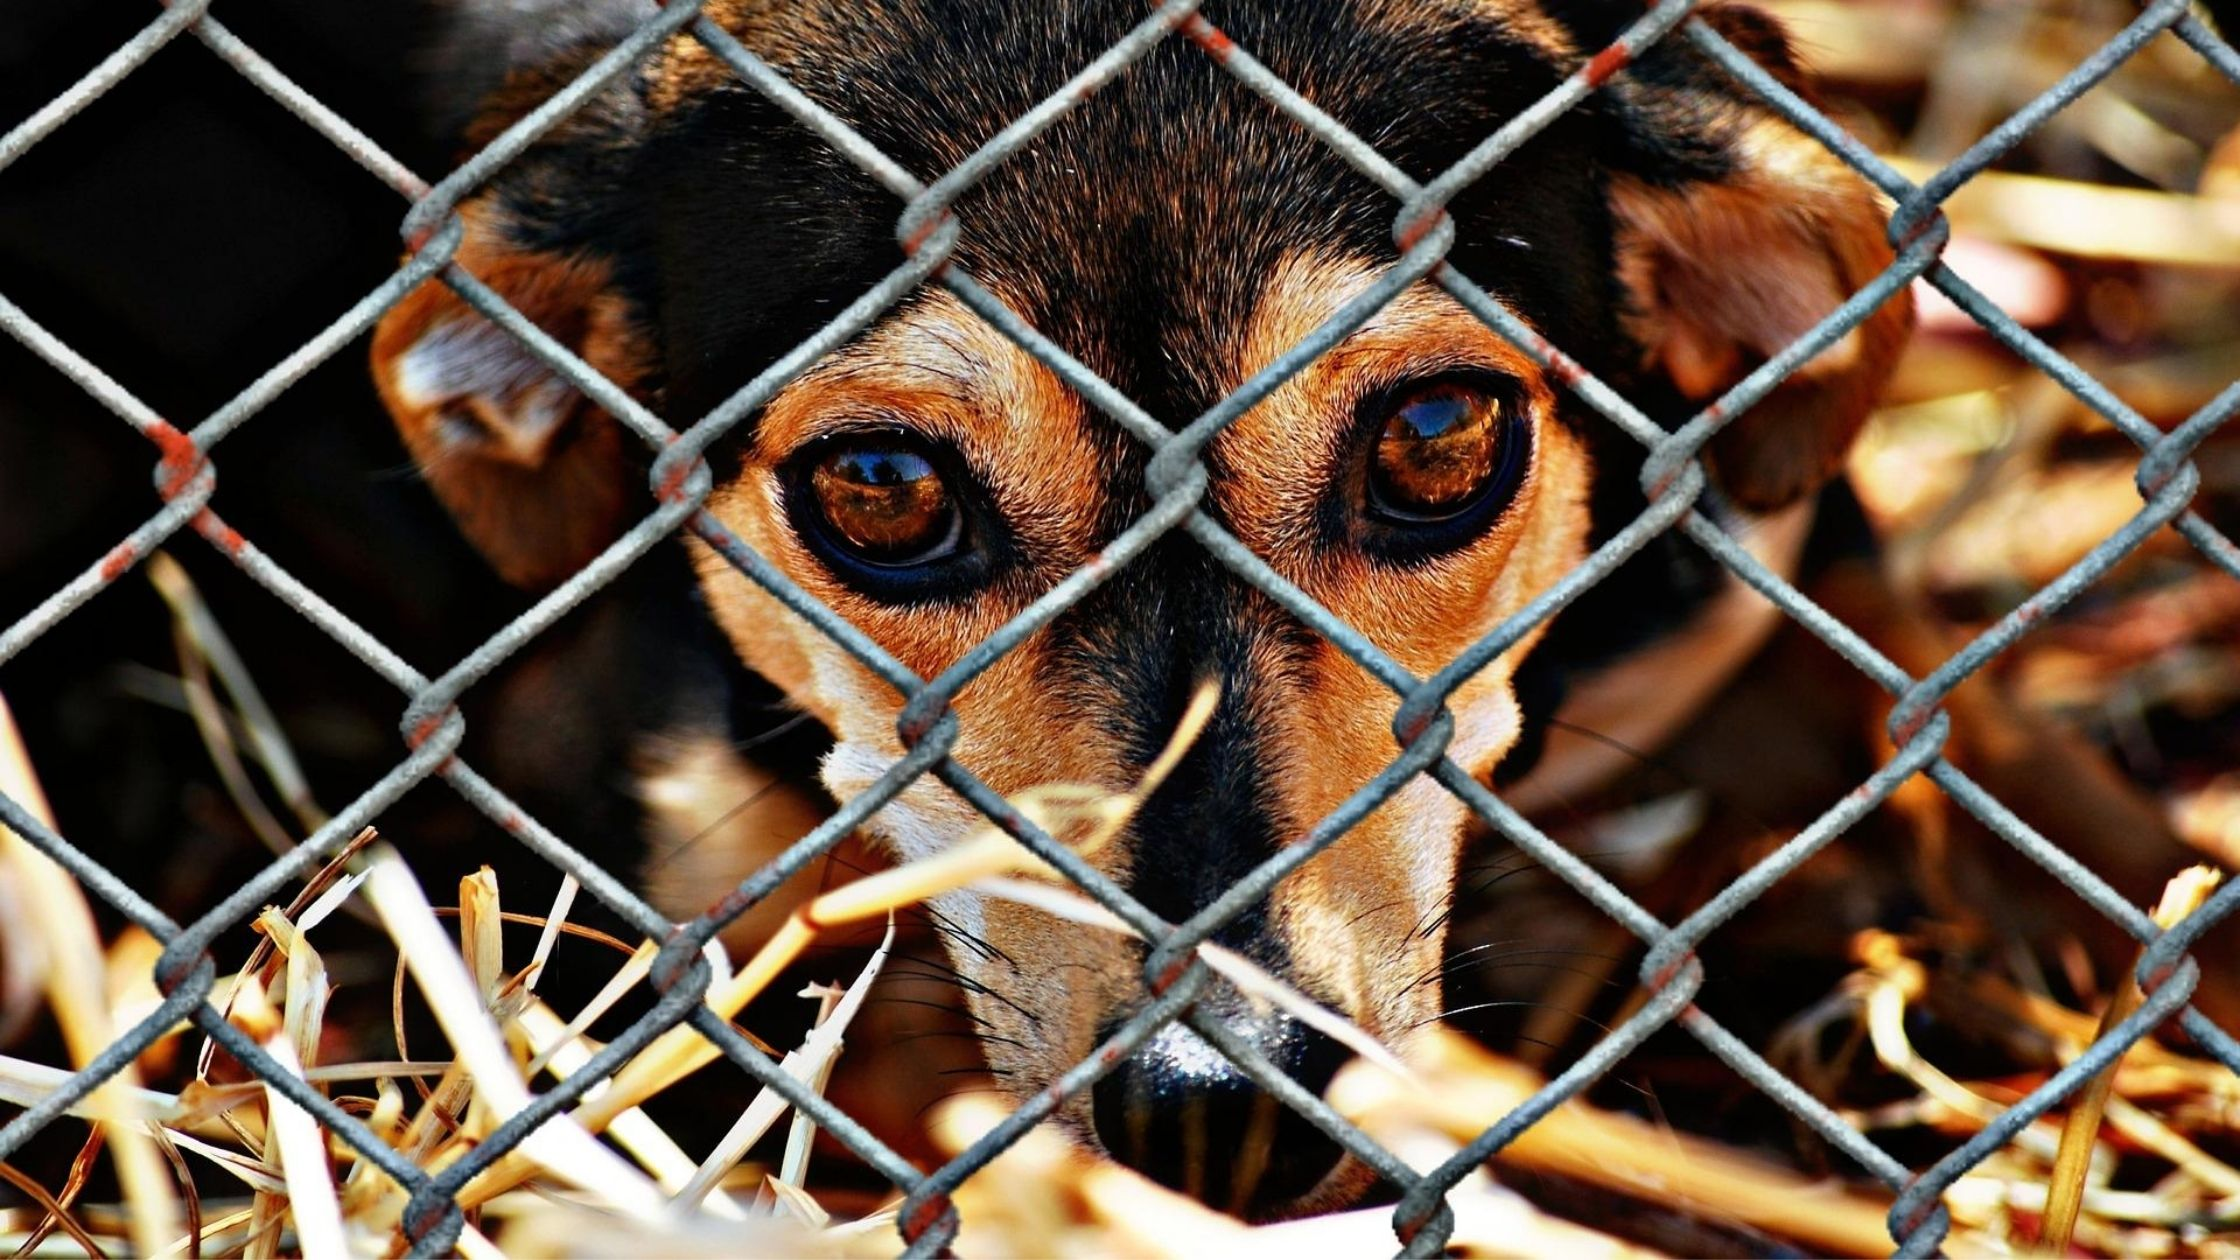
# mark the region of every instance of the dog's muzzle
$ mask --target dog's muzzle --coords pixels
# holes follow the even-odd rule
[[[1304,1118],[1267,1093],[1210,1044],[1184,1025],[1167,1025],[1093,1087],[1093,1123],[1098,1140],[1114,1158],[1161,1183],[1219,1209],[1254,1218],[1276,1214],[1311,1191],[1338,1165],[1343,1150]],[[1278,1068],[1311,1093],[1320,1095],[1349,1055],[1331,1039],[1283,1016],[1238,1018],[1232,1024]]]

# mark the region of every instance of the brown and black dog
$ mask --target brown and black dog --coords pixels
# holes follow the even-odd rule
[[[1428,283],[1407,291],[1211,443],[1208,512],[1286,578],[1421,676],[1435,671],[1553,583],[1641,506],[1638,447],[1448,296]],[[1392,198],[1178,37],[1074,109],[961,199],[955,265],[1166,424],[1186,424],[1306,335],[1394,261]],[[1146,509],[1145,449],[951,295],[929,285],[785,388],[715,451],[714,515],[921,676],[935,675],[1084,563]],[[896,199],[683,36],[505,170],[469,204],[462,262],[583,358],[682,426],[707,412],[898,264]],[[1457,198],[1452,264],[1661,421],[1676,422],[1801,335],[1890,262],[1884,215],[1863,183],[1680,42],[1668,40]],[[1187,539],[1166,539],[964,688],[955,756],[1004,794],[1055,781],[1127,788],[1160,749],[1202,679],[1221,685],[1212,723],[1098,866],[1167,920],[1183,920],[1312,826],[1395,757],[1393,693]],[[428,285],[383,321],[373,353],[378,387],[431,484],[502,575],[530,587],[553,583],[612,540],[643,503],[634,439],[442,287]],[[710,0],[708,13],[812,97],[922,178],[943,172],[1061,84],[1146,14],[1141,0]],[[1436,174],[1608,44],[1640,6],[1561,0],[1230,0],[1204,18],[1413,176]],[[1394,1040],[1438,1012],[1439,914],[1453,894],[1467,813],[1447,791],[1419,778],[1218,936],[1374,1033]],[[1557,628],[1523,684],[1528,639],[1455,692],[1453,757],[1480,777],[1521,768],[1560,671],[1577,679],[1681,641],[1688,666],[1593,721],[1649,745],[1742,662],[1772,613],[1736,614],[1708,560],[1661,542]],[[1358,1193],[1369,1176],[1185,1030],[1170,1027],[1063,1112],[1074,1132],[1160,1180],[1257,1216],[1309,1211]],[[994,1068],[1022,1094],[1049,1082],[1145,1000],[1139,946],[961,893],[939,909],[995,950],[959,954]],[[1834,471],[1890,369],[1910,321],[1902,296],[1815,359],[1713,443],[1720,513],[1777,564],[1792,561],[1809,492]],[[696,562],[706,605],[743,662],[831,732],[822,783],[841,798],[866,788],[900,757],[895,690],[704,548]],[[462,8],[445,66],[471,145],[517,119],[654,10],[654,0],[479,0]],[[977,825],[966,803],[928,780],[877,814],[868,830],[904,858],[934,853]],[[1339,1066],[1332,1043],[1229,997],[1207,999],[1310,1090]],[[1806,87],[1777,27],[1750,8],[1714,5],[1703,13],[1781,79]],[[697,913],[723,883],[670,884],[667,907]]]

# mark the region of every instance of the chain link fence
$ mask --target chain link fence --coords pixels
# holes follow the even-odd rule
[[[939,1253],[959,1227],[950,1191],[1171,1021],[1181,1021],[1403,1193],[1391,1221],[1402,1254],[1436,1255],[1453,1227],[1445,1192],[1551,1110],[1579,1094],[1659,1029],[1675,1023],[1898,1196],[1887,1223],[1898,1254],[1930,1254],[1950,1226],[1939,1196],[1955,1181],[2173,1016],[2207,1052],[2240,1073],[2240,1043],[2187,1005],[2199,972],[2186,950],[2240,901],[2236,882],[2167,933],[1944,758],[1947,695],[2009,645],[2167,527],[2227,574],[2240,578],[2240,548],[2188,508],[2200,481],[2189,454],[2240,408],[2240,383],[2164,432],[1939,262],[1950,233],[1939,204],[2164,31],[2240,84],[2240,57],[2179,0],[2154,0],[2121,33],[1923,184],[1909,182],[1694,16],[1689,0],[1662,2],[1449,169],[1419,184],[1277,77],[1185,0],[1171,0],[961,163],[938,174],[907,171],[764,63],[688,0],[673,0],[559,92],[438,182],[428,183],[283,74],[211,15],[211,0],[179,0],[71,87],[0,138],[3,170],[175,39],[189,34],[404,200],[408,260],[387,280],[197,425],[177,427],[2,295],[0,326],[149,440],[160,509],[0,636],[3,663],[182,531],[192,531],[398,689],[406,756],[328,823],[196,921],[177,923],[14,799],[0,798],[0,819],[164,946],[154,977],[167,1000],[51,1093],[0,1128],[2,1160],[185,1019],[412,1194],[403,1232],[414,1255],[452,1251],[463,1220],[456,1193],[670,1028],[687,1024],[859,1155],[907,1196],[898,1220],[907,1255]],[[1200,457],[1214,436],[1401,293],[1424,279],[1438,285],[1645,448],[1649,508],[1546,593],[1432,677],[1418,678],[1283,578],[1202,510],[1209,477]],[[939,677],[921,678],[789,580],[702,508],[712,483],[702,452],[802,372],[923,285],[943,286],[1148,448],[1153,509]],[[923,1173],[745,1039],[701,1001],[711,980],[703,948],[728,924],[926,774],[935,777],[1152,942],[1142,975],[1155,998],[1083,1061],[947,1165]],[[1436,1168],[1418,1172],[1354,1127],[1194,1003],[1210,977],[1192,951],[1418,775],[1427,775],[1648,946],[1639,976],[1652,998],[1527,1102]],[[524,811],[460,756],[462,693],[663,540],[687,530],[907,696],[899,731],[908,754],[881,779],[700,917],[679,927]],[[1162,537],[1183,532],[1400,696],[1394,760],[1335,811],[1187,922],[1166,923],[952,759],[959,689]],[[1450,693],[1659,534],[1678,530],[1894,697],[1891,759],[1845,798],[1681,922],[1663,923],[1447,758]],[[421,1169],[275,1058],[212,1005],[212,942],[321,864],[403,793],[437,777],[663,948],[652,975],[665,996],[652,1012],[446,1168]],[[894,228],[907,261],[711,413],[675,428],[596,373],[452,260],[464,236],[458,206],[505,165],[670,38],[698,39],[735,73],[908,204]],[[1686,41],[1889,196],[1895,263],[1805,335],[1677,429],[1662,428],[1444,261],[1456,231],[1443,208],[1530,138],[1663,40]],[[1184,39],[1390,194],[1398,259],[1370,289],[1204,414],[1171,429],[1016,316],[952,262],[958,197],[1156,44]],[[1990,333],[2138,445],[2139,511],[2119,530],[1924,678],[1912,677],[1751,555],[1697,507],[1707,479],[1698,455],[1721,428],[1916,279],[1926,279]],[[1692,1003],[1705,975],[1693,951],[1705,937],[1914,777],[1922,777],[2144,944],[2141,1008],[1931,1168],[1905,1167]],[[655,509],[604,552],[440,676],[420,673],[212,511],[222,442],[433,276],[632,430],[652,450]]]

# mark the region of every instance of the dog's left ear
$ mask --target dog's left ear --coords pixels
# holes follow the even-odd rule
[[[1706,404],[1805,334],[1892,262],[1886,217],[1869,186],[1831,152],[1784,121],[1674,33],[1609,85],[1626,138],[1614,147],[1609,178],[1625,329],[1641,348],[1643,368],[1663,375],[1688,400]],[[1722,430],[1709,449],[1722,489],[1743,506],[1765,510],[1799,498],[1835,473],[1893,367],[1912,324],[1911,298],[1902,290]],[[1791,88],[1809,96],[1809,86],[1775,21],[1746,7],[1714,4],[1698,15]]]

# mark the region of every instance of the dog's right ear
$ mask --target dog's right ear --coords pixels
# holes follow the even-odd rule
[[[421,58],[418,77],[428,86],[428,122],[443,141],[455,140],[486,114],[494,96],[525,72],[534,79],[546,67],[567,63],[581,50],[605,50],[659,11],[659,0],[434,0],[434,38]],[[566,81],[556,77],[543,95]]]
[[[424,478],[470,540],[506,581],[539,590],[564,579],[614,541],[643,492],[620,424],[520,343],[471,308],[439,280],[429,280],[389,311],[375,330],[371,361],[378,390]],[[634,393],[649,380],[656,357],[653,342],[614,280],[616,164],[644,129],[643,105],[627,78],[585,105],[502,170],[490,188],[459,209],[467,230],[454,261],[603,376]],[[566,84],[605,49],[657,11],[655,0],[443,0],[438,11],[440,38],[426,65],[438,126],[471,153]]]
[[[372,366],[379,392],[423,476],[469,538],[506,581],[539,590],[566,578],[619,536],[637,492],[620,424],[507,333],[476,312],[439,280],[429,280],[382,319],[373,339]],[[646,378],[651,355],[625,301],[613,290],[608,265],[593,258],[509,247],[470,209],[468,233],[455,261],[601,374],[628,391]]]

